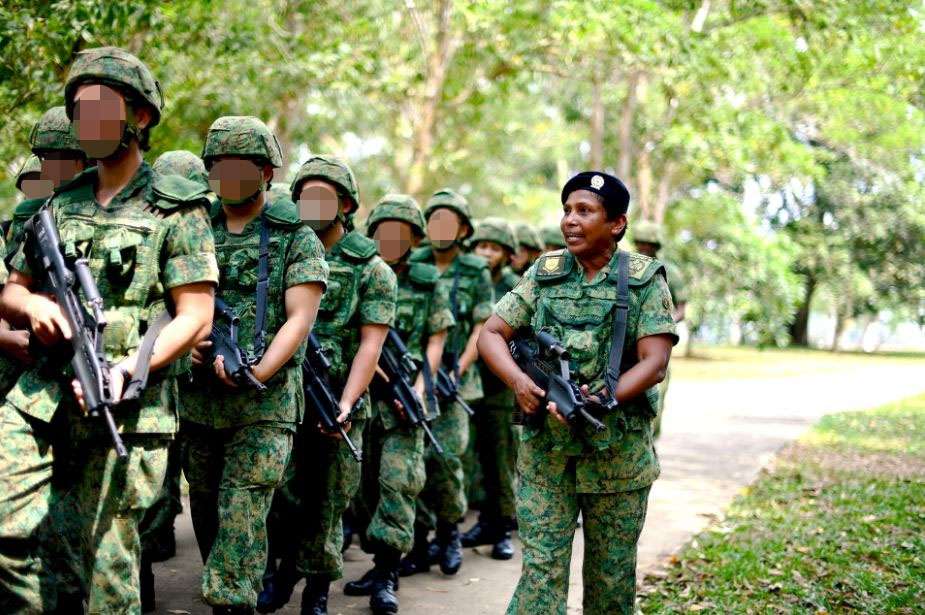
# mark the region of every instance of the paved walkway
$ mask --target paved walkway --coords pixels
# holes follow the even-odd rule
[[[648,516],[640,546],[639,573],[653,570],[726,507],[743,486],[747,485],[781,446],[796,438],[824,414],[872,407],[925,391],[922,364],[856,366],[835,372],[756,380],[672,381],[662,438],[658,445],[663,471],[652,492]],[[403,614],[451,614],[468,615],[502,613],[517,581],[520,565],[519,557],[510,562],[493,562],[485,549],[467,550],[464,566],[456,577],[445,577],[438,572],[402,580],[400,595]],[[156,566],[159,613],[209,614],[209,610],[198,598],[200,564],[187,514],[178,519],[178,558]],[[332,587],[330,613],[369,613],[366,598],[348,598],[340,592],[342,581]],[[580,565],[583,539],[576,533],[568,611],[581,612]],[[347,552],[346,579],[358,578],[370,565],[368,557],[355,546]],[[293,601],[282,613],[298,613],[298,592]]]

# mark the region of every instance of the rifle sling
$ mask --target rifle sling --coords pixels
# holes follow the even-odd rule
[[[259,245],[258,278],[256,290],[255,333],[253,349],[255,358],[260,358],[265,350],[266,342],[266,324],[267,304],[269,288],[269,231],[265,211],[260,215],[260,234]]]
[[[163,311],[147,329],[139,347],[137,353],[136,365],[132,379],[125,387],[122,400],[136,400],[147,385],[152,357],[156,340],[162,330],[172,319],[168,311]]]
[[[624,251],[619,251],[616,277],[617,297],[614,315],[611,342],[608,365],[605,374],[605,382],[610,395],[615,401],[617,384],[620,373],[627,327],[629,300],[628,282],[629,272],[629,254]],[[614,283],[614,276],[613,271],[609,277]]]
[[[459,322],[458,292],[460,281],[460,267],[457,256],[457,260],[454,263],[453,283],[451,288],[450,297],[451,313],[458,324]],[[451,350],[451,363],[450,367],[452,371],[457,387],[460,379],[459,368],[459,348]]]

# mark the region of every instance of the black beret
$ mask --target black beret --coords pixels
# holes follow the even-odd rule
[[[563,205],[572,192],[578,190],[587,190],[595,193],[602,197],[605,207],[609,213],[614,212],[618,215],[627,213],[631,194],[621,180],[609,174],[597,171],[584,171],[574,176],[566,182],[561,194],[561,200]]]

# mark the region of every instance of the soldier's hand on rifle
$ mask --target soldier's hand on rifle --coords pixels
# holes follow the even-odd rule
[[[115,404],[121,400],[124,390],[125,384],[125,376],[123,371],[114,365],[109,370],[109,381],[110,391],[112,398],[112,403]],[[83,395],[82,387],[76,378],[71,381],[72,390],[81,411],[85,414],[88,412]]]
[[[213,368],[216,375],[224,384],[232,388],[238,388],[238,386],[227,374],[224,368],[224,357],[220,355],[215,358],[213,365]]]
[[[29,345],[30,335],[29,331],[23,330],[12,330],[8,328],[0,328],[0,348],[6,355],[20,363],[28,365],[34,361],[29,353]]]
[[[558,410],[556,403],[550,401],[547,405],[547,409],[549,413],[555,417],[558,421],[564,425],[568,424],[565,418]]]
[[[520,376],[515,382],[513,388],[518,405],[522,411],[528,414],[533,414],[539,410],[541,401],[545,396],[545,391],[535,384],[531,378],[522,372]]]
[[[193,348],[191,352],[193,365],[199,366],[204,363],[205,355],[206,351],[212,346],[212,342],[208,340],[204,340],[197,343]]]
[[[72,337],[71,327],[57,303],[42,294],[32,294],[28,300],[25,310],[29,317],[31,329],[41,343],[47,346],[53,345],[61,338],[68,340]]]
[[[408,419],[405,413],[403,404],[398,400],[394,400],[393,402],[396,409],[399,415],[402,420]]]

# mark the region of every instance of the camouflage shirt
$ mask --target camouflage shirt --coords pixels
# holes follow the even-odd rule
[[[440,273],[435,267],[422,263],[412,263],[397,274],[398,289],[395,320],[393,328],[399,334],[415,361],[422,364],[425,359],[427,343],[431,336],[451,328],[455,323],[450,306],[449,298],[445,286],[439,283]],[[386,430],[399,425],[392,412],[385,412],[382,416]]]
[[[339,393],[346,381],[353,359],[358,351],[360,340],[360,326],[370,324],[392,325],[395,318],[397,289],[395,274],[382,258],[378,256],[375,242],[354,230],[343,236],[326,254],[330,271],[327,289],[321,303],[314,331],[331,363],[331,376]],[[359,419],[369,418],[369,404],[365,403],[352,417]]]
[[[544,255],[527,271],[519,284],[498,302],[494,312],[515,329],[523,327],[549,331],[570,351],[573,374],[579,384],[588,384],[593,392],[604,387],[604,373],[608,363],[617,287],[607,276],[616,268],[618,254],[589,282],[585,280],[583,270],[567,250],[557,250]],[[649,422],[657,409],[658,391],[653,386],[641,397],[621,404],[618,410],[602,418],[608,429],[600,434],[584,428],[574,431],[549,417],[540,428],[525,426],[522,432],[523,440],[538,439],[531,448],[538,450],[560,451],[578,457],[576,469],[579,493],[609,492],[636,489],[651,484],[659,474],[659,466],[652,444]],[[664,334],[677,341],[672,315],[673,307],[661,263],[639,254],[630,254],[629,307],[623,362],[625,371],[637,362],[636,342],[643,337]]]
[[[492,395],[508,392],[509,390],[504,382],[491,371],[484,362],[480,360],[478,365],[482,381],[483,390],[486,397]],[[498,299],[503,297],[515,287],[519,282],[520,278],[509,266],[502,269],[499,280],[493,284],[493,298]]]
[[[120,361],[140,345],[145,323],[151,322],[167,308],[169,290],[194,283],[215,283],[219,278],[203,187],[176,176],[159,176],[144,162],[130,182],[103,208],[95,201],[96,168],[81,173],[51,200],[65,256],[86,257],[104,302],[107,324],[104,336],[104,350],[109,361]],[[175,433],[178,416],[163,401],[163,388],[176,386],[163,370],[152,375],[137,407],[120,407],[113,413],[121,431],[132,433]],[[21,411],[44,421],[50,421],[60,402],[71,397],[59,375],[50,374],[41,363],[25,371],[6,399]],[[21,245],[11,260],[11,267],[32,276],[35,269],[26,245]]]
[[[441,275],[441,283],[446,289],[447,295],[452,297],[454,285],[457,285],[456,296],[457,305],[455,315],[456,323],[448,337],[445,354],[454,353],[461,355],[464,350],[472,330],[476,324],[484,322],[490,316],[493,302],[491,277],[485,259],[475,255],[460,253],[453,262]],[[460,393],[466,401],[480,399],[483,395],[481,379],[478,369],[469,369],[463,376],[460,385]],[[414,251],[409,259],[413,262],[435,263],[432,248],[428,246]]]
[[[303,343],[290,360],[266,382],[267,390],[260,392],[248,387],[232,389],[215,378],[210,369],[193,369],[193,387],[183,385],[183,401],[181,412],[184,419],[215,428],[237,427],[260,422],[286,423],[293,429],[301,421],[304,405],[300,365],[306,348]],[[302,284],[315,283],[325,284],[329,275],[323,248],[314,232],[307,226],[301,224],[294,204],[286,199],[274,202],[264,210],[269,234],[269,284],[265,327],[267,348],[287,319],[285,301],[285,289]],[[217,258],[221,274],[218,294],[239,317],[239,345],[253,357],[254,351],[257,283],[261,216],[251,220],[239,234],[228,232],[224,210],[219,206],[213,210],[212,227],[215,238]]]

